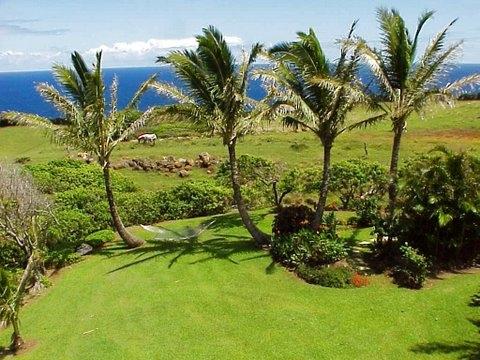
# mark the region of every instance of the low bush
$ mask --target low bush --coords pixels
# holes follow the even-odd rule
[[[309,228],[313,220],[315,214],[313,210],[309,207],[304,205],[293,205],[289,206],[280,208],[274,219],[272,232],[274,236],[281,236],[286,235],[300,231],[302,229]]]
[[[47,233],[47,245],[50,249],[59,248],[74,248],[85,240],[86,236],[94,231],[98,230],[98,226],[92,217],[85,213],[77,209],[58,209],[53,212],[54,219],[48,228]]]
[[[14,269],[23,267],[26,261],[26,256],[19,246],[10,241],[5,241],[0,238],[0,268],[9,269]]]
[[[42,192],[50,194],[81,188],[93,188],[104,189],[104,183],[103,174],[100,167],[95,164],[87,164],[78,160],[66,159],[64,160],[55,160],[43,164],[27,165],[26,169],[31,173],[35,180],[36,184]],[[115,191],[122,192],[132,192],[137,190],[132,182],[118,173],[112,173],[112,186]]]
[[[388,181],[388,176],[386,171],[381,165],[363,160],[359,159],[350,159],[333,164],[331,168],[330,190],[338,195],[342,204],[342,208],[346,210],[351,208],[352,202],[364,198],[368,198],[372,196],[380,196],[384,194],[386,190]]]
[[[360,287],[364,287],[369,285],[369,280],[367,276],[362,275],[358,273],[354,273],[351,279],[351,284],[355,287],[359,288]]]
[[[359,227],[368,227],[372,226],[376,223],[379,218],[380,214],[380,199],[375,196],[368,196],[364,198],[355,199],[352,203],[355,211],[355,216],[350,219],[349,222],[354,224]]]
[[[305,264],[301,264],[297,269],[297,274],[307,282],[312,284],[316,284],[321,286],[335,288],[346,288],[351,287],[353,272],[350,268],[346,267],[314,267]]]
[[[62,249],[60,250],[51,250],[45,253],[43,258],[45,267],[57,269],[73,264],[77,262],[81,259],[81,255],[70,249]]]
[[[428,263],[425,257],[414,248],[405,243],[400,249],[401,256],[399,260],[399,264],[394,268],[392,274],[397,284],[401,286],[414,289],[418,289],[422,287],[426,279],[428,271]]]
[[[271,241],[271,248],[272,256],[278,261],[288,266],[296,267],[302,264],[308,264],[312,266],[318,266],[333,263],[346,257],[347,253],[345,245],[336,235],[333,238],[330,233],[326,232],[316,233],[308,229],[303,229],[298,232],[281,236],[274,236]]]
[[[91,246],[95,249],[98,249],[102,247],[107,243],[112,242],[115,240],[115,234],[112,230],[108,229],[104,229],[104,230],[97,231],[93,233],[92,233],[85,238],[85,242]]]

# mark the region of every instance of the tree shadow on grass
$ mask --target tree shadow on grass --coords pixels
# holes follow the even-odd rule
[[[202,224],[206,224],[214,220],[216,220],[208,228],[215,233],[219,231],[227,231],[234,228],[244,228],[244,225],[237,211],[236,212],[217,216],[204,221]],[[253,222],[258,225],[260,223],[271,213],[268,212],[258,214],[260,213],[249,214]],[[227,236],[232,236],[231,234]]]
[[[480,342],[476,341],[464,341],[459,343],[451,342],[432,342],[414,345],[410,350],[415,353],[422,354],[432,355],[433,356],[439,354],[457,354],[457,359],[468,360],[476,360],[480,359]],[[480,329],[480,321],[478,320],[469,319],[470,322]]]
[[[166,257],[173,254],[168,261],[168,268],[172,267],[183,257],[195,255],[199,255],[200,258],[189,263],[190,265],[202,263],[213,260],[221,260],[228,261],[234,265],[238,265],[243,261],[249,260],[249,258],[238,260],[234,258],[235,255],[259,253],[259,251],[254,245],[250,238],[230,235],[224,237],[220,236],[204,241],[200,241],[196,238],[179,241],[148,240],[146,245],[140,248],[114,253],[107,254],[107,256],[112,257],[131,255],[135,255],[135,260],[127,264],[110,271],[111,273],[131,267],[154,259],[160,257]],[[266,252],[265,254],[259,254],[250,258],[269,256]]]

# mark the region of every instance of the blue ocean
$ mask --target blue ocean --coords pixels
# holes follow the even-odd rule
[[[0,73],[0,111],[11,110],[32,113],[51,118],[61,115],[49,104],[45,102],[35,90],[35,85],[44,82],[55,84],[51,71],[29,71],[27,72],[6,72]],[[142,68],[118,68],[104,69],[105,82],[109,85],[115,75],[119,81],[119,107],[125,106],[140,84],[153,74],[157,74],[159,80],[171,83],[180,84],[169,67],[144,67]],[[480,64],[461,64],[454,68],[444,80],[444,83],[452,82],[464,76],[480,72]],[[150,106],[168,104],[170,100],[159,96],[152,91],[148,91],[140,103],[140,109],[144,110]],[[262,98],[265,94],[259,81],[251,81],[249,91],[251,97],[258,100]],[[359,76],[368,84],[370,78],[369,74],[365,72]]]

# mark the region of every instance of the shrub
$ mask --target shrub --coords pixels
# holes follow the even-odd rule
[[[414,289],[418,289],[422,287],[427,275],[428,269],[428,264],[426,258],[415,249],[407,244],[404,244],[400,249],[401,256],[398,264],[393,271],[393,277],[398,285]]]
[[[331,191],[338,194],[343,209],[349,209],[351,205],[352,201],[368,197],[374,195],[383,195],[386,189],[388,181],[387,171],[377,163],[374,163],[358,159],[350,159],[333,164],[331,168],[330,187]]]
[[[54,220],[48,228],[47,233],[47,246],[50,248],[74,248],[85,240],[86,236],[94,231],[98,230],[98,226],[90,216],[79,210],[75,209],[62,209],[54,211]]]
[[[237,160],[240,186],[242,186],[242,193],[244,197],[245,204],[250,208],[258,208],[270,205],[274,202],[274,197],[272,193],[273,184],[279,181],[281,170],[279,165],[275,163],[260,157],[249,155],[241,155]],[[214,179],[220,184],[226,187],[231,187],[230,172],[230,162],[227,160],[220,163]]]
[[[27,165],[26,169],[31,173],[35,180],[36,184],[42,192],[49,194],[82,188],[91,188],[104,189],[104,183],[103,174],[100,167],[95,164],[87,164],[78,160],[66,159],[64,160],[56,160],[43,164]],[[132,192],[136,190],[134,184],[128,179],[117,173],[112,173],[112,185],[114,190],[120,192]]]
[[[109,229],[104,229],[106,230],[95,231],[97,232],[92,233],[85,238],[85,242],[91,246],[95,249],[98,249],[102,247],[107,243],[112,242],[115,240],[115,232]]]
[[[313,266],[328,264],[341,260],[347,255],[345,245],[336,235],[333,237],[327,232],[316,233],[308,229],[303,229],[298,232],[286,235],[273,237],[271,243],[271,249],[273,257],[287,266],[298,266],[301,264],[309,264]]]
[[[286,235],[300,231],[301,229],[308,228],[313,220],[315,214],[313,210],[309,207],[304,205],[293,205],[291,206],[283,207],[279,210],[274,219],[272,233],[273,231],[274,236],[281,236]]]
[[[380,214],[380,201],[378,197],[374,196],[368,196],[364,198],[355,199],[353,202],[353,206],[355,210],[355,216],[349,221],[355,223],[359,227],[366,227],[373,226],[379,218]]]
[[[369,280],[367,276],[364,276],[358,273],[354,273],[351,280],[351,284],[355,287],[359,288],[360,287],[364,287],[369,285]]]
[[[301,264],[297,270],[297,274],[307,282],[313,284],[322,285],[320,286],[335,288],[347,288],[351,286],[351,281],[353,272],[350,268],[344,267],[322,267],[318,268],[303,264]]]
[[[480,292],[479,292],[475,294],[471,297],[470,306],[472,306],[476,307],[480,306]]]
[[[14,269],[23,267],[23,266],[26,261],[26,256],[24,252],[17,245],[10,241],[5,241],[0,238],[0,268],[10,269]]]
[[[48,268],[61,268],[73,264],[77,262],[81,259],[81,255],[77,253],[71,249],[62,249],[60,250],[51,250],[47,252],[44,256],[44,265]]]
[[[429,154],[420,156],[409,161],[402,170],[396,221],[392,225],[392,234],[399,238],[399,243],[408,243],[425,255],[432,259],[438,268],[469,265],[477,259],[480,249],[480,194],[478,190],[480,182],[480,159],[465,153],[454,153],[444,149]]]

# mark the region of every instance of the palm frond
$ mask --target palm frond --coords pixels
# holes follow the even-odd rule
[[[150,76],[146,81],[142,83],[126,107],[126,109],[136,109],[141,99],[144,94],[151,86],[156,80],[157,76],[157,74],[153,74],[155,75]]]

